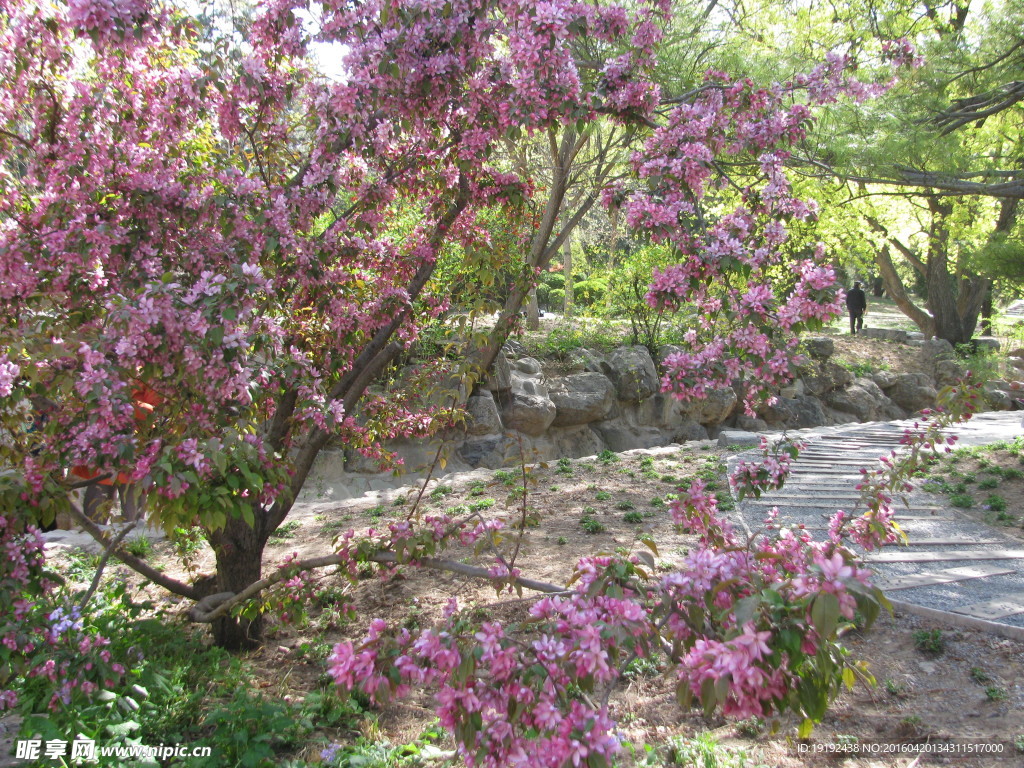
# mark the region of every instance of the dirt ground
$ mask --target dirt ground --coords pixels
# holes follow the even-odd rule
[[[663,744],[673,736],[711,731],[722,744],[748,752],[749,764],[793,768],[824,765],[863,768],[918,765],[995,766],[1024,765],[1024,742],[1016,749],[1014,741],[1024,737],[1024,643],[930,623],[900,613],[883,617],[869,632],[849,634],[844,640],[853,658],[866,660],[878,685],[863,685],[843,694],[806,744],[795,741],[796,719],[784,718],[773,735],[768,723],[732,723],[678,710],[670,677],[651,665],[617,686],[611,705],[625,738],[635,746]],[[532,578],[564,584],[581,554],[636,547],[641,534],[653,536],[659,549],[658,569],[670,569],[692,540],[673,531],[665,504],[681,478],[700,473],[707,477],[718,470],[723,452],[706,444],[673,449],[650,458],[635,452],[610,461],[576,460],[536,468],[529,476],[525,527],[518,566]],[[327,608],[314,610],[311,624],[303,629],[273,626],[267,646],[249,656],[259,686],[272,695],[296,699],[315,689],[326,668],[325,657],[330,645],[342,639],[358,639],[370,618],[429,626],[452,595],[464,606],[473,604],[492,617],[511,622],[525,613],[530,597],[496,596],[492,588],[447,574],[407,569],[385,583],[369,575],[355,587],[326,575],[323,584],[352,599],[359,617],[354,622],[340,619]],[[337,503],[303,515],[268,547],[268,565],[296,551],[302,558],[329,552],[334,534],[349,527],[379,527],[410,512],[410,503],[371,506],[365,502]],[[508,471],[481,485],[445,489],[423,496],[422,513],[479,505],[484,516],[498,516],[513,526],[524,522],[518,490],[522,483],[521,471]],[[433,719],[428,693],[384,708],[364,724],[362,735],[399,744],[415,739]],[[915,631],[939,629],[946,648],[942,654],[929,654],[916,648]],[[949,754],[951,740],[1003,751],[1001,758]],[[342,744],[359,734],[326,732],[324,737]],[[940,751],[918,757],[913,751],[923,744]],[[450,552],[453,560],[471,556],[471,552]],[[847,750],[846,754],[829,755],[819,750]],[[298,756],[311,760],[318,747]],[[171,560],[158,556],[172,572]],[[166,555],[167,543],[157,548]]]
[[[622,735],[642,755],[642,745],[662,746],[674,736],[691,737],[709,730],[722,745],[746,751],[749,761],[732,766],[883,768],[934,765],[995,767],[1024,766],[1024,643],[932,623],[901,613],[883,615],[872,629],[843,638],[853,658],[866,660],[877,685],[861,684],[842,694],[808,742],[798,743],[794,717],[771,723],[707,721],[697,712],[682,712],[675,703],[674,686],[664,666],[647,665],[619,684],[610,701]],[[653,537],[659,549],[658,570],[671,569],[693,540],[672,530],[667,504],[682,479],[699,474],[725,485],[721,470],[722,451],[706,443],[610,458],[554,462],[534,468],[528,476],[525,516],[521,504],[522,468],[494,473],[489,483],[440,488],[422,498],[420,513],[476,508],[484,517],[497,517],[524,531],[518,565],[529,578],[565,584],[578,557],[603,551],[638,548],[640,535]],[[270,695],[297,701],[322,684],[329,647],[342,639],[358,640],[369,620],[379,617],[413,626],[431,624],[451,597],[507,622],[525,615],[531,597],[497,596],[489,586],[444,573],[403,568],[397,577],[382,581],[369,573],[356,586],[324,573],[320,584],[355,606],[358,618],[347,621],[328,603],[313,609],[307,627],[272,625],[265,647],[248,655],[256,686]],[[410,513],[415,488],[384,506],[362,501],[299,506],[268,546],[265,573],[294,552],[301,558],[327,554],[338,531],[381,527]],[[380,709],[355,732],[321,731],[321,741],[295,756],[314,761],[324,740],[345,743],[359,736],[401,744],[415,739],[434,720],[429,692]],[[836,335],[836,357],[848,364],[883,365],[896,372],[917,370],[917,359],[904,345]],[[1020,518],[1024,510],[1024,479],[1000,475],[997,492],[1007,500],[1006,519],[998,520],[979,502],[966,512],[1024,539]],[[975,476],[974,490],[994,466],[1024,469],[1018,457],[1005,455],[984,466],[975,457],[936,467],[936,474],[946,478],[953,472]],[[166,542],[157,545],[152,558],[174,576],[186,577]],[[915,633],[931,630],[939,631],[945,650],[938,654],[918,650]],[[1003,752],[981,756],[950,752],[954,743]],[[213,570],[210,552],[201,552],[195,564],[201,572]],[[151,588],[151,595],[184,615],[188,604],[176,609],[166,596]],[[450,558],[472,560],[472,552],[453,551]]]

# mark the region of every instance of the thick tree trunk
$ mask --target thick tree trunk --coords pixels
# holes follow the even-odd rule
[[[889,245],[885,245],[876,252],[876,262],[879,267],[885,286],[886,291],[901,311],[912,320],[925,335],[930,338],[934,336],[936,331],[932,317],[909,298],[902,281],[892,261]]]
[[[239,518],[230,518],[225,528],[211,535],[211,544],[215,552],[217,569],[217,591],[238,593],[261,578],[262,561],[266,538],[258,531]],[[260,615],[253,619],[236,618],[229,616],[216,620],[212,626],[215,645],[231,650],[242,650],[258,646],[263,638],[264,618]]]

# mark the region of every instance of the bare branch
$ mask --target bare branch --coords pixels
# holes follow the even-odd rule
[[[233,607],[255,596],[266,589],[298,572],[344,564],[350,559],[347,555],[334,554],[296,562],[253,584],[237,594],[228,592],[215,594],[201,600],[189,611],[189,618],[196,623],[211,623],[227,614]],[[435,558],[424,558],[412,561],[407,564],[439,571],[449,572],[473,578],[495,581],[487,569],[450,560]],[[533,591],[550,594],[562,594],[570,591],[562,586],[525,578],[513,578],[502,582]],[[395,552],[381,551],[368,556],[367,561],[383,564],[399,564]]]

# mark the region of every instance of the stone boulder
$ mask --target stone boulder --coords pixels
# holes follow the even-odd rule
[[[549,397],[557,409],[552,426],[560,427],[585,424],[603,419],[608,416],[615,399],[615,389],[611,381],[603,374],[592,372],[585,372],[571,375],[557,381],[549,388]]]
[[[950,385],[955,383],[963,377],[965,372],[962,366],[954,359],[939,359],[934,361],[932,367],[934,380],[939,387]]]
[[[617,396],[624,401],[637,403],[658,392],[660,388],[660,382],[654,362],[646,347],[636,345],[628,347],[619,347],[612,352],[608,361],[611,367],[611,378],[616,387]]]
[[[557,457],[564,457],[577,458],[596,455],[608,447],[594,429],[587,425],[579,425],[565,428],[553,427],[548,433],[555,446],[555,453]]]
[[[506,435],[490,435],[467,440],[458,447],[456,452],[457,456],[470,467],[485,467],[491,469],[497,469],[506,466],[519,457],[519,442],[515,439]]]
[[[679,407],[681,412],[705,427],[719,425],[731,416],[735,409],[739,399],[735,391],[731,388],[724,388],[709,391],[704,399],[681,402]]]
[[[991,352],[995,353],[999,352],[1001,345],[999,339],[989,336],[982,336],[973,339],[971,342],[976,352]]]
[[[492,365],[488,370],[486,376],[484,386],[492,392],[504,392],[510,389],[512,384],[511,373],[511,368],[507,358],[499,354],[495,359]]]
[[[551,426],[555,419],[557,410],[555,405],[545,392],[537,392],[531,393],[514,387],[510,398],[503,411],[502,420],[506,427],[534,437],[540,436]],[[532,381],[527,381],[526,385],[532,385]]]
[[[878,410],[883,401],[889,401],[881,389],[871,378],[858,378],[843,390],[837,390],[830,393],[827,398],[827,402],[833,409],[854,415],[858,421],[872,421],[878,419]]]
[[[871,373],[870,377],[877,386],[883,390],[885,390],[892,386],[896,383],[897,374],[891,371],[883,370]]]
[[[620,419],[615,419],[596,423],[590,426],[601,438],[610,450],[618,452],[640,448],[649,448],[666,445],[672,442],[672,437],[667,432],[651,427],[633,426]]]
[[[853,381],[853,374],[848,370],[833,362],[829,361],[815,367],[803,369],[801,376],[806,394],[812,395],[819,398],[834,390],[843,388]]]
[[[568,356],[568,361],[571,368],[585,372],[598,373],[611,377],[612,373],[612,368],[605,356],[599,352],[584,348],[579,348],[571,351]]]
[[[749,420],[755,422],[752,426],[757,427],[756,422],[761,421],[771,428],[785,428],[798,429],[825,425],[828,421],[822,402],[813,396],[800,395],[792,398],[778,397],[773,404],[766,404],[759,409],[760,419]],[[737,425],[741,424],[738,418]]]
[[[888,389],[887,395],[898,406],[911,414],[915,413],[925,408],[935,407],[937,392],[933,385],[931,378],[924,374],[916,373],[900,374],[893,386]]]
[[[863,328],[860,334],[863,337],[905,343],[908,341],[908,333],[902,330],[894,329]]]
[[[834,340],[827,337],[810,337],[803,340],[803,346],[809,356],[815,360],[824,361],[831,357],[834,353]]]
[[[497,405],[491,392],[486,390],[480,390],[475,394],[468,398],[466,407],[467,413],[466,432],[472,436],[477,436],[500,433],[503,429],[500,415]]]

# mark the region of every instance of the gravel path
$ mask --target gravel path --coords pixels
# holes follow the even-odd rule
[[[939,497],[916,490],[897,505],[897,520],[909,537],[908,547],[891,546],[867,556],[889,598],[926,612],[941,611],[952,622],[991,628],[999,633],[1024,638],[1024,544],[988,526],[965,517]],[[876,468],[878,457],[898,448],[903,429],[913,421],[872,423],[803,430],[790,434],[809,443],[795,463],[792,475],[785,488],[739,504],[735,513],[738,523],[753,531],[762,525],[765,511],[777,505],[781,524],[804,524],[815,538],[825,538],[829,518],[838,508],[856,513],[860,468]],[[983,413],[949,431],[958,436],[957,446],[982,445],[1015,438],[1023,434],[1020,412]],[[730,470],[741,461],[754,459],[760,452],[750,452],[730,457]]]

